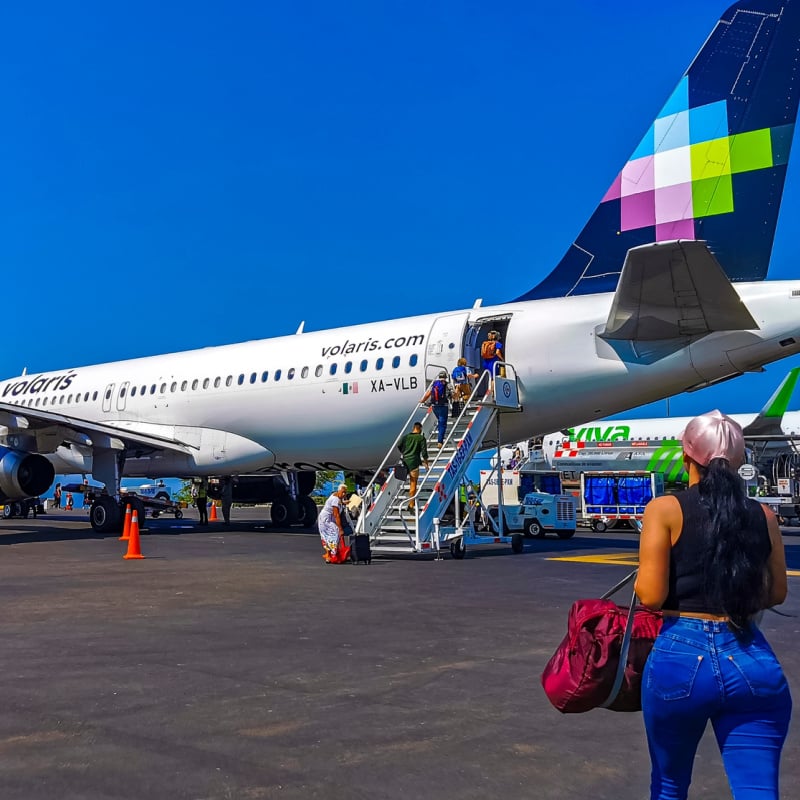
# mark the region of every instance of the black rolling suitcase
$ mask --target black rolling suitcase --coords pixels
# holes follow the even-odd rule
[[[363,562],[367,564],[371,564],[371,550],[369,538],[368,534],[358,534],[350,536],[351,558],[352,562],[356,564]]]

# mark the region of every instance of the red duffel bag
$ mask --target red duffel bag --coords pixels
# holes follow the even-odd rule
[[[661,627],[661,614],[632,604],[630,608],[622,607],[606,598],[577,600],[569,611],[567,634],[545,667],[541,679],[545,693],[555,708],[563,713],[580,713],[602,706],[617,711],[641,711],[641,679],[645,663]],[[619,668],[629,614],[633,614],[630,627],[630,639],[623,673]],[[611,594],[635,577],[634,573],[607,594]]]

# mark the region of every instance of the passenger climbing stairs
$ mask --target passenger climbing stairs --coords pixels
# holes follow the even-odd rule
[[[511,364],[504,364],[506,377],[496,376],[491,390],[485,391],[476,388],[458,416],[449,415],[445,441],[440,449],[437,445],[437,419],[431,408],[420,404],[406,422],[364,494],[365,500],[357,524],[357,532],[369,534],[372,552],[383,554],[439,553],[447,541],[440,531],[441,520],[464,480],[473,455],[485,448],[484,440],[494,434],[499,439],[499,413],[520,411],[516,377]],[[429,453],[429,470],[421,467],[415,497],[409,497],[409,481],[396,477],[394,468],[400,460],[398,444],[402,437],[411,430],[415,422],[421,422]],[[488,371],[477,383],[478,387],[490,385]]]

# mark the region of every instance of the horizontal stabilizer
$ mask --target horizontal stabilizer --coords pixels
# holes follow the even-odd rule
[[[687,337],[696,338],[715,331],[748,330],[759,328],[704,241],[676,240],[668,242],[650,244],[630,249],[627,254],[605,329],[600,335],[605,339],[636,341],[664,340]]]

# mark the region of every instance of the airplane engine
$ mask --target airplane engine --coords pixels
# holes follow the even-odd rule
[[[0,501],[15,500],[38,496],[48,490],[55,478],[55,469],[43,455],[14,450],[0,446]]]

